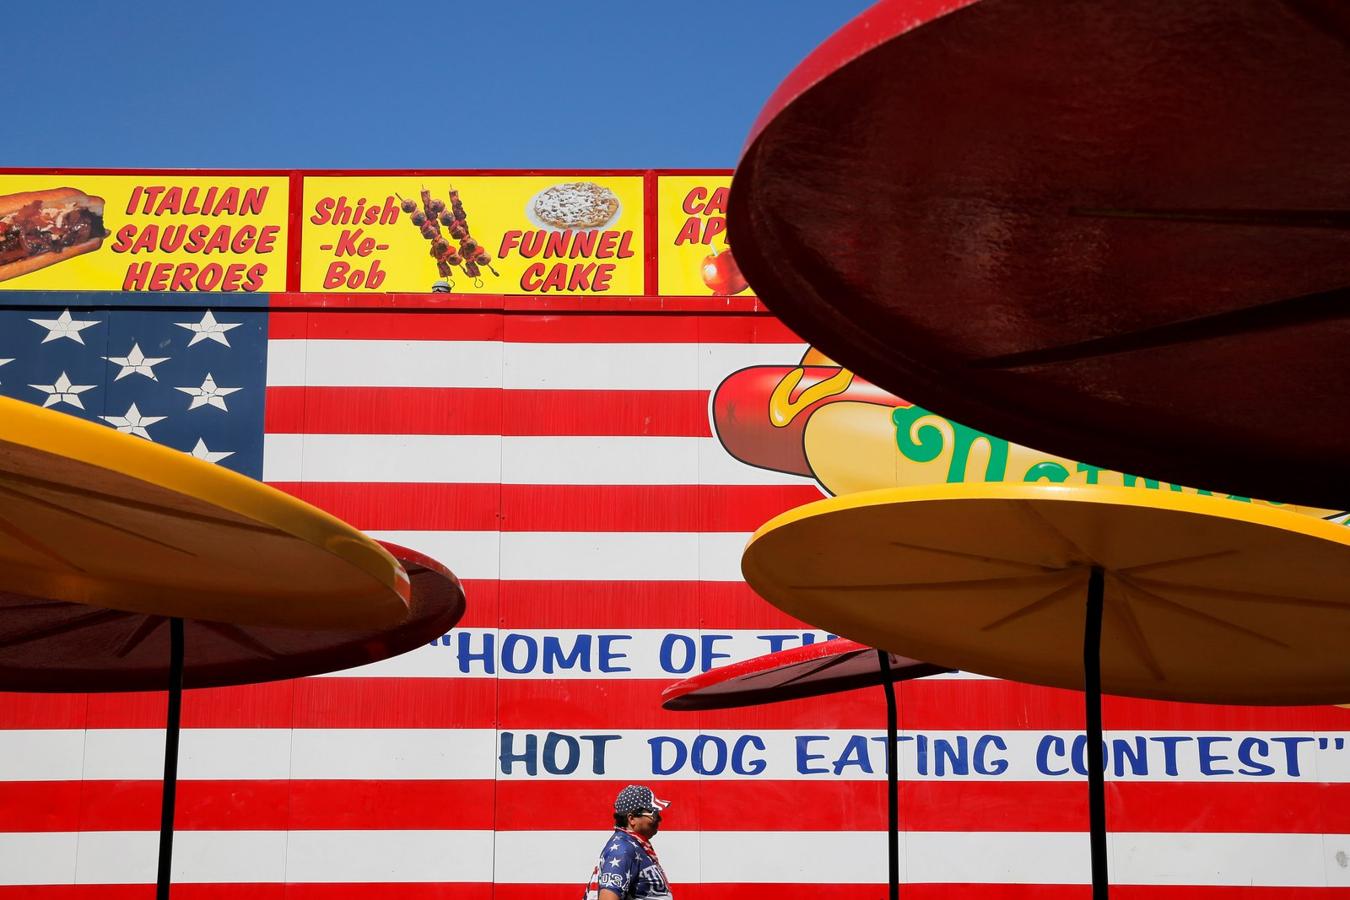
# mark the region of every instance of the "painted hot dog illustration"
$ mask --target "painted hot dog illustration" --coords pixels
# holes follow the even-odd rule
[[[714,393],[712,415],[715,432],[727,452],[741,461],[757,467],[806,476],[814,475],[805,447],[805,433],[808,422],[826,405],[863,406],[885,417],[902,401],[846,371],[814,351],[809,351],[798,366],[757,366],[737,371],[726,378]]]
[[[713,425],[719,440],[731,455],[750,465],[814,478],[832,495],[885,487],[971,480],[1004,481],[1011,444],[953,424],[880,389],[811,349],[797,366],[757,366],[735,372],[722,382],[713,396]],[[902,434],[896,430],[901,423],[910,427]],[[1037,461],[1057,459],[1039,453]],[[1022,456],[1031,451],[1015,454],[1018,465]]]
[[[711,411],[715,433],[726,450],[740,461],[758,467],[815,478],[825,491],[835,495],[879,488],[970,482],[1049,483],[1119,486],[1192,493],[1210,493],[1108,470],[1025,447],[961,425],[886,392],[837,365],[812,348],[797,365],[749,367],[730,374],[714,392]],[[1286,508],[1321,517],[1334,515],[1333,511],[1293,506]]]

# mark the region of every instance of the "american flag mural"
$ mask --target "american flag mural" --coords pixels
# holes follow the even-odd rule
[[[186,694],[173,891],[182,900],[470,900],[579,899],[609,835],[613,797],[627,783],[647,784],[671,803],[654,846],[680,900],[737,894],[800,900],[883,896],[885,879],[884,712],[879,690],[730,712],[671,713],[658,708],[662,686],[705,668],[830,636],[786,617],[753,595],[739,578],[739,556],[749,532],[775,513],[822,496],[814,479],[746,465],[725,452],[710,424],[710,394],[730,374],[753,365],[795,365],[806,345],[764,312],[664,312],[660,306],[461,308],[429,300],[377,307],[335,298],[10,293],[0,303],[0,392],[109,425],[251,474],[345,518],[363,530],[441,559],[464,580],[470,605],[462,625],[430,646],[380,664],[323,677]],[[1350,709],[1230,708],[1106,698],[1111,871],[1119,898],[1268,900],[1350,894]],[[912,898],[1086,898],[1088,877],[1081,696],[958,673],[900,687],[903,895]],[[152,896],[165,697],[150,695],[0,695],[0,898],[127,900]]]

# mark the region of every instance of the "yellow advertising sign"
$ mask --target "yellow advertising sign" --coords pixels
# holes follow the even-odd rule
[[[192,291],[215,292],[266,292],[286,290],[289,181],[285,176],[212,175],[192,176],[164,174],[110,175],[74,173],[0,175],[0,290]]]
[[[715,175],[663,175],[658,178],[657,194],[658,292],[664,296],[715,296],[752,295],[727,245],[726,222],[726,204],[731,181],[730,174]]]
[[[307,292],[361,292],[577,295],[642,295],[644,291],[644,193],[642,176],[520,176],[372,175],[305,177],[303,191],[301,290]]]

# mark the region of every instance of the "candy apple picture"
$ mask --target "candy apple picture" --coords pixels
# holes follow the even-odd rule
[[[734,295],[748,288],[748,283],[740,271],[729,248],[719,253],[714,246],[712,252],[703,259],[700,270],[703,281],[715,295]]]

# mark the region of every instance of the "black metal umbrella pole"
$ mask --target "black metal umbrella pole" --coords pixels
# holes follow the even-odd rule
[[[1088,775],[1090,846],[1093,900],[1107,900],[1109,893],[1106,816],[1104,783],[1105,767],[1101,706],[1101,670],[1100,659],[1104,588],[1103,569],[1094,565],[1089,577],[1084,636],[1084,663],[1086,715],[1086,737],[1085,758]]]
[[[888,862],[889,900],[899,900],[898,781],[898,714],[894,683],[890,676],[891,671],[889,653],[884,650],[878,650],[887,708],[887,747],[886,760],[888,791]]]
[[[180,617],[170,618],[171,643],[161,813],[156,891],[156,900],[170,900],[171,870],[179,747],[184,660],[184,623]]]

